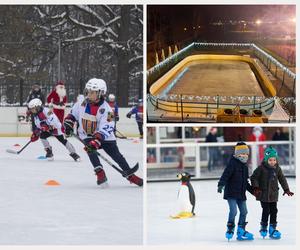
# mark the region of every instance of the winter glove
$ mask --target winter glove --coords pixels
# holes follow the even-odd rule
[[[131,113],[129,113],[125,116],[127,116],[127,118],[131,118]]]
[[[96,132],[93,136],[93,139],[90,141],[88,143],[85,147],[84,150],[88,152],[92,152],[97,150],[101,148],[101,142],[103,139],[102,135],[100,133]]]
[[[32,143],[33,142],[34,142],[38,140],[40,136],[40,130],[36,129],[37,130],[34,130],[32,134],[30,139]]]
[[[222,192],[224,188],[224,186],[218,186],[217,192],[219,193],[223,193]]]
[[[262,192],[260,188],[256,187],[254,187],[253,190],[253,194],[257,199],[261,194]]]
[[[295,194],[288,189],[284,191],[283,195],[287,194],[288,196],[292,196]]]

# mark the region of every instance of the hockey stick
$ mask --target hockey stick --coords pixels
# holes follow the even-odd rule
[[[19,154],[32,142],[30,141],[28,142],[27,143],[27,144],[22,147],[19,151],[16,151],[11,149],[7,149],[6,152],[14,154]]]
[[[137,171],[139,167],[138,163],[136,163],[134,167],[129,169],[130,170],[124,171],[115,165],[108,159],[98,152],[96,150],[97,155],[102,159],[109,165],[119,172],[124,177],[130,176],[131,175]],[[72,135],[84,145],[88,147],[88,145],[77,135],[73,133]]]

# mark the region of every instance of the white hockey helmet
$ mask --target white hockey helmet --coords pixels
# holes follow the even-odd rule
[[[109,94],[108,99],[110,102],[116,101],[115,100],[115,95],[113,94]]]
[[[107,87],[106,82],[102,79],[92,78],[87,82],[85,87],[86,91],[90,91],[88,90],[95,91],[99,91],[99,96],[104,95],[105,95],[107,91]]]
[[[36,108],[40,108],[42,105],[42,101],[40,99],[36,98],[34,99],[33,99],[28,103],[28,107],[29,109]]]

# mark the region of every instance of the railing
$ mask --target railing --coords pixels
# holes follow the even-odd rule
[[[194,177],[199,179],[206,178],[219,178],[223,171],[229,158],[232,155],[236,142],[199,143],[193,142],[184,143],[172,143],[150,144],[146,145],[147,149],[147,160],[151,158],[151,156],[155,158],[155,161],[153,160],[147,163],[147,177],[149,181],[157,181],[172,180],[176,179],[176,173],[184,170],[190,172],[196,176]],[[279,163],[282,169],[285,174],[293,177],[296,175],[295,154],[295,141],[264,141],[262,142],[246,142],[250,149],[249,162],[248,160],[249,174],[251,174],[255,168],[259,166],[261,158],[259,158],[259,153],[267,146],[271,145],[278,150],[279,158]],[[217,156],[218,164],[215,164],[213,171],[210,171],[208,165],[211,149],[217,149],[218,151],[224,153]],[[185,153],[183,155],[183,169],[178,168],[179,154],[177,150],[179,148],[184,148]],[[169,155],[169,161],[162,158],[162,150],[169,151],[176,151]]]
[[[182,95],[176,100],[174,98],[168,99],[161,99],[150,94],[148,94],[148,102],[156,108],[154,109],[159,109],[165,111],[180,113],[181,121],[188,119],[187,115],[192,114],[199,114],[207,116],[216,114],[219,108],[230,109],[234,109],[238,104],[240,109],[240,110],[246,114],[248,114],[250,110],[257,112],[254,110],[263,110],[266,112],[274,107],[275,99],[273,98],[251,97],[252,101],[248,104],[241,103],[243,97],[239,98],[240,97],[235,97],[237,101],[230,103],[222,101],[222,97],[218,96],[216,97],[214,102],[198,101],[186,100],[190,98],[188,96],[187,98]],[[196,100],[198,97],[192,98]],[[243,115],[243,113],[240,114]]]

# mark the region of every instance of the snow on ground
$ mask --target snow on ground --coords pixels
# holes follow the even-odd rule
[[[278,228],[282,234],[282,239],[278,240],[271,240],[268,238],[262,239],[259,234],[261,211],[260,203],[251,194],[247,193],[248,199],[247,203],[248,209],[247,222],[248,220],[247,230],[254,233],[255,240],[248,242],[241,242],[236,240],[236,234],[229,244],[225,236],[226,226],[228,214],[228,207],[227,203],[223,198],[223,194],[217,193],[217,180],[209,181],[196,181],[192,182],[196,196],[196,205],[195,209],[196,217],[188,219],[175,220],[168,218],[175,206],[177,193],[180,184],[175,182],[161,183],[147,183],[147,244],[152,245],[161,245],[165,244],[172,245],[207,245],[228,246],[228,244],[235,246],[248,245],[246,246],[259,245],[265,246],[280,245],[292,245],[296,244],[296,196],[290,197],[282,196],[282,190],[279,198],[278,207]],[[288,182],[292,191],[296,191],[296,182],[294,178],[288,178]],[[238,218],[236,216],[236,224]]]
[[[52,145],[55,160],[51,162],[36,158],[45,154],[40,141],[31,144],[19,155],[10,154],[4,151],[9,148],[14,149],[13,145],[19,143],[22,147],[27,142],[28,138],[0,138],[0,244],[13,245],[33,245],[37,244],[44,245],[101,245],[112,244],[133,245],[142,244],[143,226],[142,210],[143,204],[143,189],[131,184],[117,172],[105,163],[103,163],[109,182],[109,188],[103,189],[96,185],[96,177],[88,158],[81,144],[73,138],[70,139],[82,158],[82,162],[76,162],[68,155],[68,151],[54,138],[49,140]],[[119,148],[132,167],[137,161],[141,167],[137,174],[142,176],[142,142],[134,143],[129,140],[118,140]],[[43,184],[52,178],[62,185],[56,186],[47,186]],[[105,155],[103,149],[99,151]]]

